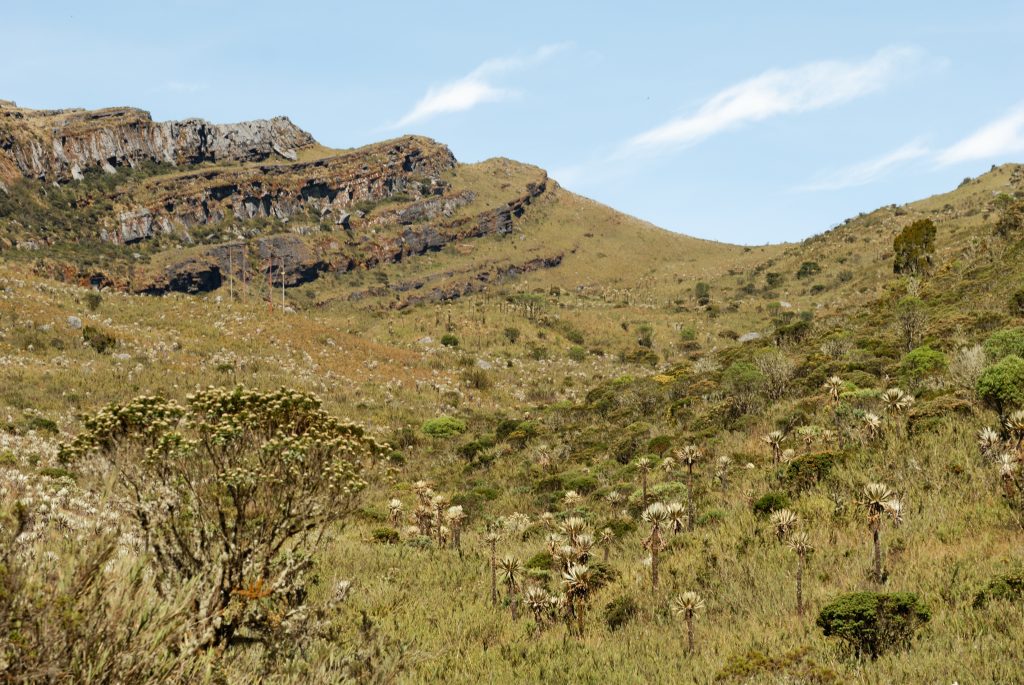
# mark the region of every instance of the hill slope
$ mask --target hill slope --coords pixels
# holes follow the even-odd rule
[[[315,391],[329,412],[354,418],[393,449],[386,459],[362,462],[367,484],[357,509],[312,548],[318,572],[297,593],[332,629],[331,637],[246,634],[248,643],[181,663],[230,682],[271,672],[283,682],[338,681],[339,673],[404,682],[1020,682],[1024,677],[1012,654],[1024,625],[1017,585],[1021,574],[1020,434],[977,393],[978,376],[1024,337],[1024,170],[1002,166],[944,195],[863,214],[800,244],[746,249],[673,235],[564,190],[535,167],[501,159],[463,166],[433,140],[404,138],[350,151],[328,151],[283,122],[247,125],[254,141],[238,148],[230,127],[195,147],[187,131],[211,130],[207,124],[154,124],[136,111],[115,114],[22,114],[47,123],[0,133],[39,154],[8,154],[0,210],[5,240],[0,290],[0,455],[6,508],[30,482],[62,511],[31,516],[39,560],[75,561],[95,516],[134,530],[110,492],[112,474],[91,461],[63,463],[56,453],[103,404],[151,394],[178,400],[208,385]],[[860,659],[814,624],[818,611],[844,592],[911,592],[931,610],[927,627],[876,660]],[[123,121],[146,142],[92,156],[93,144],[61,142],[67,162],[46,155],[66,119],[90,142],[104,119]],[[917,274],[894,274],[893,243],[904,228],[925,219],[936,227],[932,256]],[[767,513],[783,504],[795,512],[813,550],[800,567],[806,613],[795,612],[796,557]],[[884,481],[901,503],[878,529],[883,577],[875,578],[872,533],[862,502],[866,483]],[[680,503],[659,547],[660,583],[653,587],[650,522],[639,515],[653,501]],[[693,655],[684,647],[685,620],[672,614],[672,600],[691,589],[703,596]],[[491,606],[491,551],[523,562],[514,577]],[[261,582],[233,589],[234,610],[280,608]],[[459,550],[451,528],[420,480],[464,509]],[[565,580],[571,559],[587,564],[586,592],[567,604]],[[979,452],[976,435],[986,425],[1002,433],[991,450]],[[354,581],[340,607],[330,596],[340,580]],[[45,567],[68,581],[38,595],[60,594],[77,575]],[[885,391],[896,384],[910,396],[895,403]],[[540,604],[517,603],[529,587]]]

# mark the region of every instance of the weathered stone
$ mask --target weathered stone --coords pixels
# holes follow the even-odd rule
[[[70,328],[75,329],[81,329],[83,325],[82,321],[79,317],[75,316],[68,316],[67,320],[67,324]]]

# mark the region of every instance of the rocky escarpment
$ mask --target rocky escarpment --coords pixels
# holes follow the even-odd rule
[[[512,232],[515,219],[522,216],[528,206],[547,189],[546,177],[539,182],[529,184],[526,193],[498,207],[467,217],[423,225],[397,227],[394,231],[383,230],[375,236],[364,235],[361,239],[342,241],[338,235],[328,235],[319,239],[290,234],[279,234],[257,238],[251,241],[233,241],[204,248],[185,257],[171,261],[132,287],[134,291],[155,295],[171,292],[207,292],[220,288],[228,277],[240,283],[246,279],[279,287],[294,287],[314,280],[327,272],[343,272],[358,268],[369,269],[441,249],[449,244],[492,235],[505,235]],[[556,267],[562,258],[559,254],[557,261],[526,262],[522,267],[513,265],[505,272],[496,272],[482,281],[478,277],[470,280],[471,287],[534,269]],[[449,292],[428,296],[433,299],[451,299]],[[421,301],[423,297],[410,299],[405,306]]]
[[[231,169],[209,169],[149,179],[144,186],[116,198],[116,203],[127,207],[116,216],[116,225],[102,231],[102,237],[111,242],[128,244],[180,228],[186,241],[190,239],[188,230],[225,221],[242,221],[265,218],[286,223],[298,216],[338,226],[346,225],[353,203],[378,202],[399,194],[415,198],[444,190],[438,177],[455,166],[456,160],[448,148],[429,139],[410,136],[309,162],[254,166]]]
[[[176,165],[192,165],[206,162],[219,163],[259,162],[273,158],[296,160],[300,150],[314,145],[316,140],[285,117],[230,124],[212,124],[199,118],[155,123],[147,112],[132,108],[113,108],[91,111],[77,109],[55,110],[31,110],[0,102],[0,180],[11,180],[18,176],[62,183],[82,178],[87,169],[97,168],[113,174],[120,167],[152,162]]]

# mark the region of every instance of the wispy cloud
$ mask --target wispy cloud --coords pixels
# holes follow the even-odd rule
[[[996,157],[1003,155],[1024,153],[1024,104],[1020,104],[1003,117],[984,126],[965,138],[939,153],[935,159],[940,166],[946,166],[962,162]]]
[[[912,141],[880,157],[862,162],[831,172],[795,189],[799,191],[829,191],[864,185],[881,178],[893,169],[904,163],[927,156],[931,151],[919,141]]]
[[[633,137],[620,147],[617,157],[660,153],[672,149],[695,144],[711,136],[750,123],[785,114],[804,112],[846,102],[882,89],[922,62],[923,52],[914,48],[888,47],[861,62],[827,61],[814,62],[790,69],[773,69],[720,91],[707,100],[691,115],[676,118]]]
[[[412,109],[394,124],[391,128],[401,128],[424,120],[440,114],[465,111],[484,103],[503,101],[517,96],[519,92],[494,84],[496,77],[509,72],[539,65],[555,54],[567,48],[567,44],[557,44],[542,47],[529,56],[492,59],[486,61],[465,76],[445,84],[429,88],[426,94],[414,105]]]

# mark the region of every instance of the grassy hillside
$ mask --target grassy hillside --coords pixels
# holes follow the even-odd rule
[[[13,522],[17,498],[30,511],[18,554],[5,523],[5,568],[57,577],[57,593],[84,615],[125,615],[153,600],[144,592],[128,593],[131,559],[151,564],[107,453],[61,460],[57,445],[96,425],[82,420],[108,403],[154,394],[179,402],[209,385],[270,391],[282,386],[316,393],[329,413],[352,419],[390,449],[354,459],[366,481],[354,508],[330,522],[322,539],[289,549],[311,552],[317,565],[298,593],[276,589],[276,575],[248,568],[221,621],[238,620],[244,640],[168,654],[147,644],[188,644],[189,627],[167,618],[168,637],[101,624],[124,640],[120,649],[166,679],[227,682],[652,682],[737,683],[1018,682],[1024,675],[1013,654],[1024,622],[1021,592],[1020,431],[978,393],[978,378],[1024,335],[998,333],[1024,325],[1023,226],[1012,221],[1024,190],[1022,167],[1008,164],[935,198],[861,215],[798,245],[741,248],[671,234],[558,188],[551,180],[504,232],[461,238],[417,256],[339,272],[270,295],[257,280],[199,295],[142,296],[57,282],[25,255],[3,261],[0,352],[5,378],[0,391],[4,507]],[[930,618],[900,646],[871,659],[815,625],[820,611],[845,592],[914,592]],[[453,225],[504,205],[546,179],[542,170],[506,160],[491,160],[446,171],[446,198],[471,191],[473,199],[444,218]],[[107,590],[91,601],[74,594],[74,578],[97,578],[79,567],[97,519],[124,551],[96,583]],[[937,228],[930,262],[915,274],[893,274],[893,241],[904,228],[926,218]],[[373,241],[401,230],[390,218],[414,200],[367,204],[352,231]],[[875,578],[872,531],[863,488],[884,482],[901,505],[878,510],[882,578]],[[672,602],[689,590],[704,600],[694,619],[694,651],[688,651],[685,614],[674,613]],[[161,590],[165,609],[190,617],[188,595],[205,577]],[[802,616],[796,613],[796,532],[807,533]],[[657,537],[643,511],[653,502],[680,503]],[[84,624],[39,616],[52,646]],[[4,669],[31,642],[5,624]],[[99,680],[51,648],[66,680]],[[785,507],[799,516],[795,529],[780,536],[770,511]],[[1001,433],[997,447],[979,451],[977,432],[988,425]],[[886,402],[885,390],[896,385],[914,399]],[[498,568],[497,607],[491,597],[492,549]],[[526,593],[563,602],[526,604]],[[449,506],[463,506],[465,521],[447,516]],[[305,600],[303,623],[288,613]],[[659,582],[654,588],[652,545],[657,553]]]

